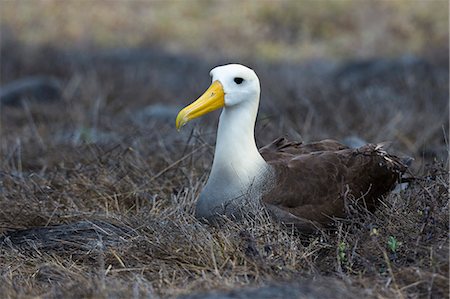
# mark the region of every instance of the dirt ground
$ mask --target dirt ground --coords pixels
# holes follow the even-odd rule
[[[215,49],[208,46],[217,29],[202,27],[206,31],[191,41],[181,38],[191,27],[155,27],[164,14],[138,26],[154,40],[179,42],[168,46],[141,42],[113,42],[97,28],[84,28],[83,22],[65,23],[51,16],[70,17],[76,6],[68,8],[55,1],[46,1],[43,10],[31,10],[22,1],[20,6],[2,2],[2,21],[13,25],[6,30],[3,24],[0,51],[0,126],[0,298],[379,298],[449,298],[449,181],[448,177],[449,79],[448,45],[448,34],[428,34],[428,30],[443,31],[432,21],[439,11],[404,5],[378,4],[372,13],[368,4],[352,11],[348,21],[344,16],[336,19],[336,27],[325,22],[336,14],[317,6],[303,11],[292,1],[291,15],[287,20],[277,6],[270,4],[257,10],[246,7],[242,14],[263,28],[253,27],[234,36],[238,23],[224,24],[237,11],[217,15],[213,4],[210,12],[227,35],[221,36]],[[242,63],[254,69],[261,79],[262,95],[256,128],[256,141],[260,147],[281,136],[306,142],[328,138],[344,141],[390,142],[390,152],[415,158],[407,175],[410,185],[382,199],[375,214],[350,205],[348,218],[335,220],[332,227],[306,236],[274,222],[264,211],[241,222],[226,221],[219,227],[206,225],[193,217],[196,198],[206,182],[213,158],[218,112],[192,122],[177,133],[174,119],[180,108],[197,98],[210,84],[209,72],[214,66],[231,62]],[[122,25],[127,31],[116,33],[132,40],[136,23],[131,23],[126,10],[114,10],[114,22],[97,7],[96,14],[86,12],[86,24],[97,18],[110,24],[112,32]],[[103,40],[102,46],[81,42],[64,47],[53,44],[67,35],[72,41],[84,31]],[[195,15],[198,5],[178,10],[176,3],[169,10],[174,18]],[[270,43],[257,45],[248,37],[265,40],[279,32],[284,33]],[[198,43],[218,55],[201,55],[191,44]],[[365,18],[383,12],[388,25],[378,28],[378,18]],[[220,51],[233,44],[239,45],[228,56]],[[408,11],[410,18],[393,18],[402,9]],[[46,26],[41,26],[36,11],[46,15]],[[342,13],[349,7],[335,4],[333,8]],[[137,16],[143,3],[131,9]],[[372,35],[366,35],[365,27],[377,31]],[[292,60],[282,60],[279,55],[293,56]],[[347,29],[348,36],[336,34]],[[205,25],[186,22],[186,26]],[[20,9],[20,14],[5,14]],[[323,39],[330,41],[325,50]]]

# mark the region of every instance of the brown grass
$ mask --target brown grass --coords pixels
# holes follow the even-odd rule
[[[448,150],[448,3],[444,1],[332,1],[326,5],[300,1],[248,1],[236,8],[237,1],[159,2],[134,1],[127,6],[120,1],[1,1],[1,85],[32,75],[53,76],[63,83],[61,100],[40,103],[29,96],[16,106],[1,106],[0,205],[0,297],[96,298],[157,296],[171,297],[215,290],[233,292],[244,298],[272,297],[295,298],[309,295],[315,298],[449,298]],[[273,222],[263,211],[239,224],[226,220],[219,228],[202,224],[192,217],[195,201],[210,171],[218,112],[195,122],[178,133],[174,130],[174,110],[196,98],[209,84],[208,72],[214,65],[231,62],[229,56],[255,69],[261,80],[262,96],[256,131],[257,144],[263,145],[282,135],[306,141],[332,137],[339,140],[355,135],[371,142],[393,141],[391,151],[416,158],[409,176],[414,177],[408,189],[386,197],[374,214],[350,206],[348,219],[336,219],[333,228],[305,236]],[[151,114],[146,106],[159,103],[168,109],[166,115]],[[339,62],[340,57],[365,60]],[[240,20],[249,20],[243,29]]]
[[[388,196],[375,214],[351,209],[349,219],[336,220],[334,228],[304,237],[271,221],[264,213],[240,223],[227,222],[220,227],[213,227],[200,223],[192,217],[195,200],[206,179],[213,153],[215,115],[179,133],[174,129],[173,119],[144,117],[142,108],[151,103],[186,104],[208,85],[208,68],[219,62],[201,61],[192,57],[172,56],[155,49],[88,53],[57,51],[47,48],[30,49],[10,40],[2,49],[2,81],[7,82],[26,74],[43,73],[57,77],[64,81],[63,100],[51,103],[37,103],[30,99],[17,107],[3,106],[2,111],[0,225],[3,236],[0,250],[1,278],[0,292],[6,297],[125,297],[145,295],[173,296],[215,289],[224,290],[286,282],[292,283],[286,288],[303,292],[310,289],[318,298],[340,294],[344,297],[430,297],[448,297],[448,169],[442,164],[446,158],[446,142],[442,130],[448,127],[447,92],[448,69],[422,60],[407,66],[395,60],[373,60],[390,70],[380,75],[355,64],[346,64],[344,68],[322,68],[316,65],[270,65],[248,61],[261,76],[263,90],[262,106],[257,127],[257,139],[260,145],[283,133],[308,140],[331,136],[339,139],[354,133],[373,142],[395,140],[393,149],[414,156],[413,175],[416,179],[406,191]],[[401,245],[394,251],[388,244],[393,237]],[[50,58],[53,64],[41,63]],[[331,286],[324,290],[322,284]]]
[[[1,1],[0,18],[2,29],[23,42],[39,45],[50,44],[65,48],[108,47],[133,47],[145,45],[158,46],[174,53],[202,53],[202,57],[255,57],[267,60],[290,62],[314,58],[346,58],[402,55],[406,53],[419,55],[424,53],[447,56],[448,50],[448,1],[442,0],[421,1],[417,0],[372,1],[351,0],[331,1],[290,0],[278,1],[260,0],[240,1],[236,0],[186,1],[94,1],[57,0],[35,1]]]

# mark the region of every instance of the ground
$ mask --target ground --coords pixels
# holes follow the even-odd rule
[[[245,42],[229,54],[203,55],[185,39],[175,37],[185,34],[182,27],[168,27],[165,32],[149,30],[147,38],[170,36],[176,43],[149,44],[129,41],[122,47],[100,32],[100,44],[57,46],[49,42],[71,32],[77,37],[79,27],[64,26],[60,28],[36,26],[37,37],[30,43],[33,15],[26,5],[15,6],[8,1],[2,8],[21,9],[23,15],[30,15],[26,22],[15,15],[2,16],[3,22],[23,27],[2,27],[1,60],[0,260],[0,293],[7,297],[91,298],[152,297],[217,298],[210,291],[220,292],[231,298],[296,298],[308,295],[314,298],[348,297],[403,298],[448,298],[449,289],[448,154],[448,56],[441,49],[441,26],[431,23],[425,10],[403,5],[379,4],[376,9],[396,15],[396,11],[408,10],[405,20],[396,18],[388,24],[407,24],[397,32],[404,40],[389,35],[389,48],[360,41],[359,55],[348,54],[349,44],[340,41],[362,30],[353,21],[369,14],[366,5],[355,12],[349,20],[338,18],[339,30],[349,33],[334,38],[336,27],[323,25],[308,36],[295,20],[311,14],[308,10],[283,21],[277,6],[246,10],[242,13],[269,26],[253,38],[260,39],[283,31],[281,38],[245,50]],[[197,98],[210,84],[209,70],[219,64],[237,61],[252,67],[261,79],[262,95],[256,130],[257,144],[262,146],[282,135],[305,142],[327,138],[346,140],[358,138],[372,142],[391,142],[388,152],[415,158],[407,175],[410,185],[381,199],[375,214],[350,205],[348,218],[336,220],[331,228],[305,235],[276,223],[262,211],[244,222],[226,221],[219,227],[203,224],[193,217],[195,201],[208,176],[213,155],[218,112],[192,122],[178,133],[175,128],[175,117],[179,109]],[[300,43],[302,50],[289,61],[277,56],[284,47],[292,54]],[[315,27],[308,22],[332,17],[325,9],[302,24],[308,28]],[[180,9],[171,10],[176,17],[196,12],[196,6]],[[212,28],[194,41],[207,45]],[[438,30],[437,34],[413,34],[423,28]],[[218,43],[223,46],[240,43],[230,37]],[[45,5],[65,11],[57,2],[47,1]],[[418,17],[421,25],[413,30],[408,25]],[[296,39],[298,29],[308,37]],[[247,41],[245,29],[238,37]],[[323,39],[330,39],[331,45],[324,46]],[[338,13],[346,7],[335,4]],[[286,1],[292,12],[296,5]],[[374,35],[379,42],[385,35]],[[17,80],[31,77],[19,85]],[[122,21],[126,29],[128,18]]]

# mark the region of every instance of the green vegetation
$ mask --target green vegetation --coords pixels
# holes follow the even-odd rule
[[[346,243],[341,241],[338,245],[338,258],[340,263],[343,264],[347,261],[346,257],[346,253],[347,247]]]
[[[397,249],[401,246],[402,243],[398,241],[397,240],[394,236],[389,236],[387,243],[388,247],[393,254],[397,253]]]

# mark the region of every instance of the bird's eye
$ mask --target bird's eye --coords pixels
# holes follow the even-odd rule
[[[244,80],[244,79],[239,77],[235,77],[234,80],[235,83],[237,84],[241,84]]]

